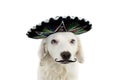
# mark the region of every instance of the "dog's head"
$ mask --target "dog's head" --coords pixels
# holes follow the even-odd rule
[[[51,35],[44,39],[42,43],[41,49],[42,53],[41,51],[42,56],[40,57],[44,58],[46,55],[50,55],[54,61],[64,64],[65,64],[78,61],[81,63],[83,62],[83,58],[81,52],[81,48],[79,38],[78,40],[77,36],[70,32],[58,32],[60,33],[55,33]]]

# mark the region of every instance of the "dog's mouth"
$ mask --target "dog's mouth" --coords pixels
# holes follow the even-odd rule
[[[57,58],[54,60],[57,62],[63,63],[61,64],[66,64],[74,62],[78,61],[77,60],[75,57],[74,60],[57,60]]]

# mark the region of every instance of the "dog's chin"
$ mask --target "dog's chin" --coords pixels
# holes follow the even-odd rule
[[[60,63],[63,64],[67,64],[72,63],[77,61],[77,59],[75,57],[74,60],[57,60],[57,59],[56,57],[55,61]]]

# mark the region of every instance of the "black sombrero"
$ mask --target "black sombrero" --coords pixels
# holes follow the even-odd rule
[[[77,35],[80,34],[84,33],[90,30],[92,25],[92,24],[89,23],[89,21],[87,21],[84,19],[79,19],[78,17],[74,17],[66,16],[68,17],[63,17],[59,16],[61,17],[51,18],[47,21],[44,21],[40,24],[42,25],[37,25],[33,27],[35,28],[31,28],[30,31],[27,32],[27,36],[31,38],[38,39],[45,38],[51,34],[58,32],[71,32]]]

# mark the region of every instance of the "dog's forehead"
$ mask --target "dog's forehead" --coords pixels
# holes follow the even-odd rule
[[[50,34],[52,35],[48,36],[48,39],[51,39],[49,40],[54,39],[76,39],[76,35],[70,32],[57,32],[59,33]]]

